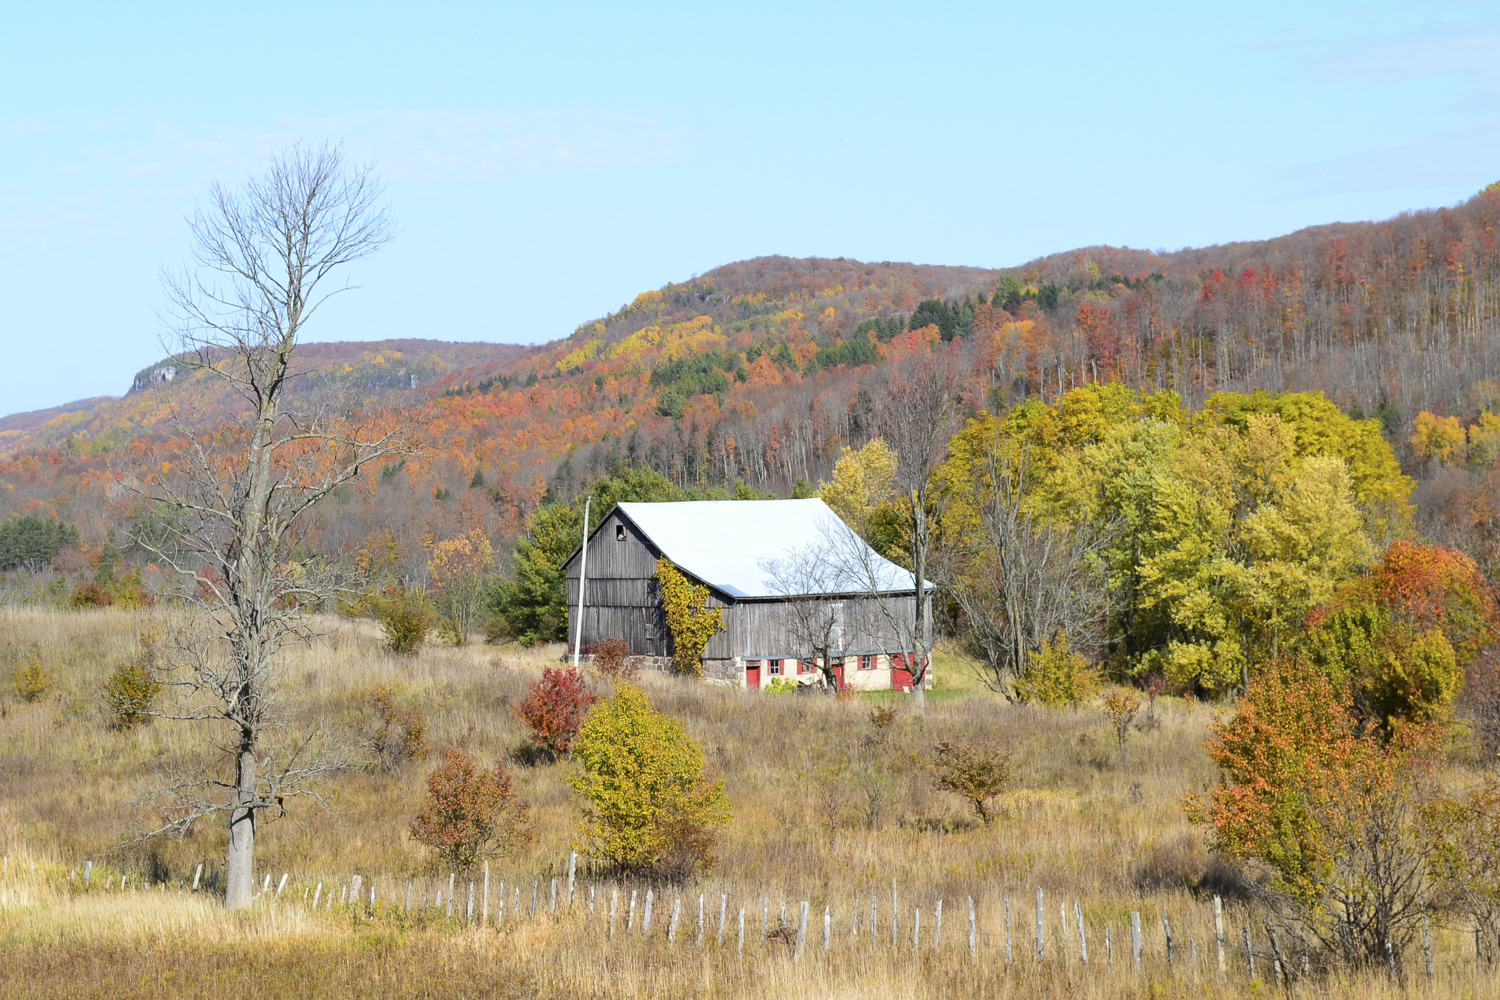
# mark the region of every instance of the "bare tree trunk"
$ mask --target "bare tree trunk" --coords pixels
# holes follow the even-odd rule
[[[913,539],[912,548],[915,583],[915,609],[914,648],[912,652],[915,662],[909,665],[913,681],[913,705],[918,712],[925,712],[925,685],[927,669],[927,640],[930,633],[929,604],[926,598],[927,544],[926,512],[920,502],[918,493],[914,490],[911,498],[913,514]]]
[[[248,906],[252,902],[254,884],[253,857],[256,820],[257,782],[258,763],[253,744],[253,734],[246,734],[237,755],[237,777],[234,806],[229,813],[229,832],[226,864],[227,874],[226,907],[233,909]]]

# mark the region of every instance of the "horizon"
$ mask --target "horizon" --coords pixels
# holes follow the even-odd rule
[[[1312,11],[1285,2],[1270,11],[1221,11],[1205,19],[1181,4],[1155,8],[1123,24],[1102,3],[1045,13],[953,4],[931,9],[723,9],[641,18],[637,12],[497,11],[475,5],[419,15],[392,8],[333,7],[302,16],[303,33],[282,47],[265,45],[274,17],[243,25],[230,13],[158,3],[143,17],[99,5],[83,16],[37,8],[15,15],[16,36],[35,40],[0,70],[7,92],[25,95],[0,122],[19,155],[0,168],[12,194],[0,203],[0,294],[12,374],[0,384],[0,410],[13,415],[120,392],[130,375],[162,358],[158,273],[187,259],[186,215],[215,179],[235,188],[288,142],[342,140],[355,159],[375,159],[400,229],[394,244],[354,274],[362,288],[308,330],[310,343],[414,339],[528,345],[557,340],[647,291],[741,260],[770,255],[1005,269],[1091,245],[1181,249],[1273,238],[1313,226],[1375,220],[1460,202],[1500,176],[1500,121],[1491,110],[1500,85],[1492,60],[1500,14],[1479,4],[1347,3]],[[222,67],[251,59],[264,71],[256,86],[216,85]]]

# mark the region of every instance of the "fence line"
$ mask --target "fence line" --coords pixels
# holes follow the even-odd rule
[[[403,897],[399,879],[354,874],[339,882],[304,884],[300,898],[287,891],[291,873],[266,873],[255,898],[263,905],[304,906],[310,911],[338,909],[357,918],[412,917],[504,931],[541,920],[583,923],[604,944],[615,944],[623,884],[586,880],[586,906],[579,900],[576,851],[569,854],[561,895],[558,877],[549,875],[549,901],[539,913],[541,877],[533,877],[529,911],[521,909],[521,879],[511,879],[511,905],[506,907],[506,879],[498,879],[492,920],[490,865],[462,885],[454,871],[446,879],[424,879],[420,896],[416,896],[416,879],[407,878]],[[1210,901],[1160,908],[1161,937],[1147,937],[1142,910],[1128,910],[1132,976],[1154,969],[1175,976],[1211,975],[1221,981],[1232,975],[1232,955],[1238,951],[1246,980],[1257,980],[1257,959],[1273,987],[1285,989],[1310,975],[1308,954],[1285,954],[1276,926],[1262,918],[1263,943],[1259,946],[1246,911],[1238,944],[1229,939],[1223,900],[1215,895]],[[762,900],[762,935],[753,951],[803,960],[813,900],[794,897],[792,919],[784,896],[774,928],[771,921],[771,892],[763,890],[738,894],[721,887],[716,932],[710,936],[707,892],[698,895],[696,932],[679,943],[683,895],[658,896],[653,883],[640,899],[640,886],[630,886],[622,946],[632,938],[663,947],[730,954],[725,935],[731,910],[736,913],[733,955],[745,957],[747,911],[757,895]],[[910,910],[910,935],[903,939],[899,915],[904,893],[894,879],[891,886],[888,945],[883,943],[879,897],[876,893],[818,899],[823,905],[821,953],[826,961],[884,946],[896,955],[943,951],[944,896],[915,892],[905,901]],[[88,859],[80,867],[42,866],[40,873],[35,858],[0,857],[0,884],[57,882],[72,895],[216,895],[221,873],[197,863],[190,880],[152,880],[149,873],[118,871]],[[1073,968],[1070,941],[1076,940],[1078,971],[1090,975],[1089,935],[1102,933],[1105,961],[1099,972],[1114,971],[1112,933],[1119,918],[1101,918],[1098,913],[1117,913],[1113,906],[1086,907],[1082,899],[1057,899],[1059,922],[1049,949],[1044,889],[1037,886],[1032,964]],[[945,950],[1010,968],[1016,966],[1010,895],[979,891],[955,898],[968,904],[967,935]],[[1473,929],[1473,965],[1460,947],[1448,971],[1483,977],[1488,968],[1480,930]],[[1214,936],[1214,960],[1206,969],[1200,961],[1197,937],[1189,932],[1187,961],[1181,961],[1178,938],[1196,920]],[[1429,982],[1437,975],[1432,922],[1424,913],[1420,926],[1421,969]],[[1385,957],[1391,976],[1404,983],[1408,975],[1405,957],[1385,942]],[[847,908],[848,940],[832,932]],[[652,920],[657,903],[671,910],[665,922]],[[863,899],[870,901],[863,943],[860,928]],[[603,888],[609,888],[608,914],[595,900]],[[929,942],[923,946],[923,912],[931,916]],[[390,887],[388,905],[378,896],[377,882]],[[435,880],[436,889],[429,906],[428,889]],[[454,898],[461,890],[466,898],[457,906]],[[990,902],[987,912],[975,900]]]

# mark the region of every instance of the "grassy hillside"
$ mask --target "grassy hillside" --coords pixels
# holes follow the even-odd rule
[[[1214,708],[1161,697],[1152,724],[1133,729],[1122,751],[1098,707],[1051,711],[1008,705],[965,680],[952,660],[940,661],[939,692],[923,717],[903,708],[887,732],[871,724],[869,701],[766,696],[652,676],[644,679],[652,703],[684,722],[726,784],[734,812],[713,871],[687,884],[612,882],[584,864],[573,913],[548,913],[550,879],[562,875],[580,811],[565,781],[571,764],[536,764],[508,708],[559,650],[427,647],[413,659],[387,655],[369,623],[328,620],[317,642],[291,651],[282,664],[291,731],[320,719],[354,734],[377,686],[427,715],[435,752],[452,745],[511,768],[537,822],[536,843],[495,865],[492,878],[540,892],[539,916],[517,918],[509,898],[503,927],[480,928],[431,907],[449,878],[407,834],[430,760],[385,775],[372,767],[337,777],[328,812],[298,801],[257,838],[257,876],[289,874],[281,901],[263,898],[246,914],[227,915],[206,893],[180,892],[201,861],[208,885],[223,858],[223,825],[202,822],[185,839],[119,846],[154,817],[149,794],[160,768],[214,755],[209,739],[186,724],[159,721],[129,735],[107,730],[99,713],[99,687],[111,667],[136,654],[136,634],[154,622],[142,613],[0,611],[0,679],[40,657],[56,682],[36,704],[0,693],[0,854],[10,859],[0,890],[0,996],[217,996],[249,990],[262,997],[312,997],[347,988],[368,996],[867,996],[1263,996],[1275,989],[1258,912],[1235,871],[1215,860],[1178,805],[1214,773],[1201,745]],[[1011,749],[1017,773],[994,824],[984,827],[959,799],[938,790],[921,760],[940,739],[991,736]],[[1438,927],[1436,997],[1487,995],[1500,986],[1487,970],[1476,980],[1467,930]],[[651,888],[658,899],[651,938],[608,932],[604,902],[611,893]],[[1256,936],[1257,978],[1251,981],[1236,950],[1222,982],[1215,968],[1210,901],[1225,898],[1232,946],[1247,925]],[[763,908],[775,927],[784,900],[792,920],[805,899],[814,915],[803,959],[760,937]],[[304,889],[345,887],[356,874],[377,892],[375,915],[305,906]],[[1318,986],[1318,996],[1395,997],[1399,990],[1377,974]],[[1066,903],[1071,935],[1075,900],[1083,913],[1091,963],[1084,969],[1075,936],[1063,936],[1057,907]],[[1129,967],[1130,913],[1144,919],[1143,970]],[[1045,958],[1035,961],[1035,891],[1045,890]],[[685,916],[676,943],[667,942],[668,900],[682,898]],[[698,895],[706,898],[710,925],[702,952],[696,943]],[[715,942],[719,894],[729,896],[726,945]],[[888,940],[892,883],[899,895],[899,945]],[[967,898],[976,902],[976,953],[967,951]],[[744,954],[732,947],[739,908],[748,911]],[[833,918],[830,952],[821,952],[823,907]],[[870,900],[878,901],[878,944],[868,938]],[[1167,965],[1163,916],[1174,932],[1174,963]],[[945,908],[942,942],[934,940],[937,901]],[[80,880],[85,860],[96,862],[87,893]],[[1014,963],[1005,963],[1007,901]],[[919,950],[912,943],[916,910],[923,914]],[[587,887],[597,892],[595,917],[587,917]],[[403,912],[409,880],[416,913]]]

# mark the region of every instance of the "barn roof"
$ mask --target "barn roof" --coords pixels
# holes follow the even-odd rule
[[[820,499],[661,502],[621,502],[617,509],[647,536],[660,552],[681,569],[722,592],[736,598],[771,598],[791,596],[789,582],[798,579],[817,584],[802,588],[809,593],[912,592],[915,575],[875,553]],[[829,552],[824,568],[815,573],[783,572],[780,584],[771,565],[779,561],[783,567],[806,565],[811,552]]]

